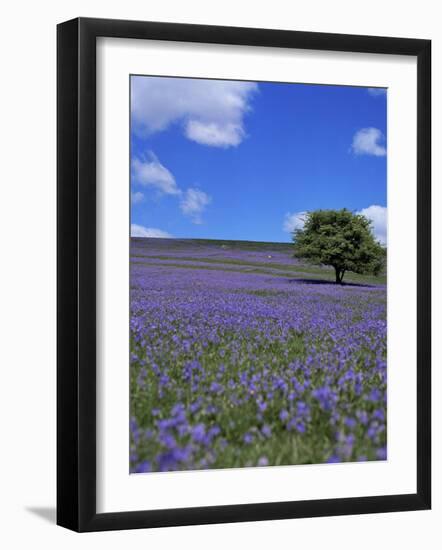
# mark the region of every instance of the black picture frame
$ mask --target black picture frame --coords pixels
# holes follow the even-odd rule
[[[431,238],[431,40],[331,34],[292,31],[82,18],[58,24],[57,33],[58,58],[57,63],[57,230],[57,496],[57,524],[79,532],[201,524],[418,510],[430,509],[431,503],[431,334],[430,330]],[[96,512],[96,259],[96,37],[108,37],[317,50],[403,55],[417,58],[417,304],[417,451],[417,493],[367,497],[251,504],[109,513]]]

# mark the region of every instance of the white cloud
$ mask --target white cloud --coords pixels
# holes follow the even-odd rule
[[[251,98],[258,89],[258,85],[252,82],[156,77],[133,77],[131,89],[131,111],[135,132],[151,134],[165,130],[173,124],[178,122],[182,123],[186,137],[201,144],[218,147],[237,146],[245,138],[244,116],[250,109]]]
[[[386,96],[387,92],[387,89],[385,88],[367,88],[367,92],[373,97]]]
[[[198,224],[202,223],[201,215],[205,208],[211,201],[211,197],[204,192],[196,188],[190,188],[185,191],[182,197],[180,204],[180,208],[184,214],[190,217],[194,224]]]
[[[283,230],[289,233],[293,233],[294,230],[298,229],[302,229],[304,226],[305,217],[308,212],[302,211],[303,212],[287,213],[285,216],[283,224]]]
[[[363,155],[386,156],[386,149],[382,142],[384,141],[384,137],[381,131],[376,128],[371,127],[369,128],[364,128],[357,131],[354,136],[351,149],[357,155]]]
[[[131,224],[131,237],[157,238],[172,238],[172,235],[162,230],[154,228],[150,228],[142,226],[135,224]]]
[[[376,205],[372,205],[357,212],[357,214],[363,215],[372,221],[372,231],[376,239],[383,245],[387,244],[387,208],[382,206]]]
[[[200,189],[194,188],[189,188],[185,191],[179,188],[172,173],[161,163],[154,153],[150,151],[148,154],[149,160],[144,161],[136,158],[132,161],[132,174],[134,182],[145,186],[152,187],[164,194],[178,196],[180,201],[179,205],[182,212],[191,219],[193,223],[198,224],[202,223],[201,215],[207,206],[212,200],[210,196]],[[142,192],[135,192],[131,194],[131,200],[132,204],[136,204],[140,202],[145,198]],[[135,226],[137,230],[146,230],[141,226]],[[139,236],[148,236],[146,235],[136,235]]]
[[[149,187],[152,187],[165,194],[178,195],[181,193],[177,185],[173,174],[164,166],[160,162],[154,153],[150,151],[147,160],[142,160],[138,158],[134,158],[132,161],[132,173],[134,181],[139,184]]]
[[[133,205],[141,203],[143,201],[144,197],[143,193],[139,192],[135,192],[131,193],[131,204],[133,204]]]
[[[227,123],[220,124],[215,122],[209,123],[203,123],[196,120],[191,120],[187,123],[185,133],[188,138],[201,144],[218,147],[223,147],[236,146],[240,144],[244,136],[244,130],[241,124]]]

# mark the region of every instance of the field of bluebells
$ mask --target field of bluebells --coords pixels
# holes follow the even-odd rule
[[[261,243],[133,238],[131,244],[130,472],[139,472],[263,466],[386,459],[386,279],[346,274],[346,285],[333,284],[334,274],[326,268],[305,265],[293,259],[290,245]]]

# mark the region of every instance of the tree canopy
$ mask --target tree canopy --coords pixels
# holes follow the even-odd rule
[[[386,251],[375,239],[371,230],[371,222],[365,216],[353,213],[345,208],[340,210],[317,210],[306,213],[303,228],[297,229],[293,232],[293,238],[295,249],[294,256],[314,263],[332,266],[335,270],[336,282],[341,284],[346,271],[350,271],[360,274],[369,274],[378,275],[384,266]]]

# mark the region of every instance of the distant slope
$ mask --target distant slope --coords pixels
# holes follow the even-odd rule
[[[293,255],[293,245],[290,243],[278,243],[253,241],[231,240],[203,239],[183,239],[173,238],[169,239],[157,238],[148,238],[132,237],[131,242],[135,245],[144,245],[149,244],[158,247],[167,247],[174,250],[181,249],[187,249],[191,246],[197,248],[216,247],[220,247],[232,250],[261,251],[269,251],[285,253]]]
[[[289,243],[280,243],[199,239],[131,238],[131,257],[134,262],[154,266],[174,268],[232,272],[257,273],[265,274],[276,277],[310,277],[316,280],[334,281],[334,274],[333,269],[327,266],[312,265],[293,257],[293,245]],[[348,271],[344,282],[348,282],[379,285],[386,283],[386,277],[382,275],[378,277],[367,275],[359,275]]]

